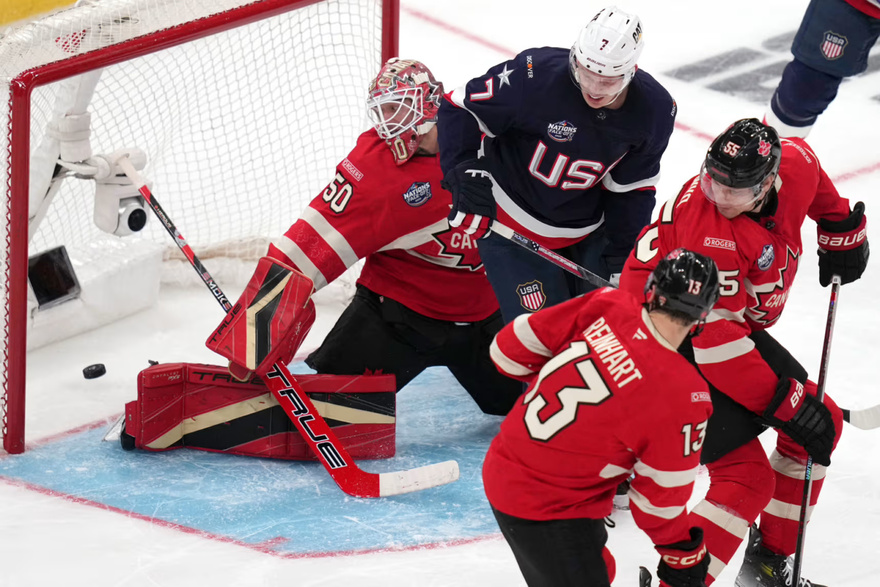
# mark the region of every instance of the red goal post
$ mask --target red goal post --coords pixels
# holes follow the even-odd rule
[[[59,123],[85,113],[91,120],[84,139],[95,155],[135,147],[147,153],[145,176],[190,243],[216,277],[210,258],[244,259],[254,263],[272,237],[280,236],[332,176],[332,169],[368,125],[364,105],[367,86],[383,61],[397,54],[399,0],[83,0],[75,6],[0,33],[0,76],[8,96],[0,104],[6,130],[0,157],[5,222],[0,222],[0,258],[3,337],[0,343],[0,433],[7,453],[24,452],[27,348],[76,333],[75,322],[82,329],[93,328],[153,302],[165,261],[177,250],[154,217],[142,231],[120,238],[97,229],[93,217],[95,183],[57,165]],[[81,297],[45,311],[37,305],[28,284],[28,258],[64,244],[82,283]],[[107,308],[107,299],[120,299],[119,309]],[[102,307],[96,311],[88,306],[97,300]],[[128,283],[136,292],[118,290]]]

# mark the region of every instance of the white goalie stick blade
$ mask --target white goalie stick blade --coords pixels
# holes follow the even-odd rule
[[[844,420],[857,428],[864,430],[870,430],[880,428],[880,404],[861,410],[855,410],[843,409]]]
[[[119,441],[121,434],[125,417],[125,413],[122,413],[118,418],[108,430],[102,439],[103,442],[114,441]]]
[[[379,474],[379,496],[383,497],[413,492],[450,483],[459,479],[460,472],[458,462],[451,460],[398,472],[383,473]]]

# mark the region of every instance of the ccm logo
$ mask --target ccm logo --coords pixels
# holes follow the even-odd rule
[[[704,543],[699,551],[691,555],[681,557],[670,555],[663,555],[662,559],[671,567],[676,568],[686,568],[694,566],[702,560],[707,553],[707,547]]]
[[[820,234],[818,240],[820,246],[833,249],[849,249],[854,248],[861,243],[866,240],[866,229],[863,229],[855,235],[840,236],[830,237],[826,234]]]

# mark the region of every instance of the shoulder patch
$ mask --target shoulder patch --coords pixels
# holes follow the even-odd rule
[[[354,180],[359,181],[363,179],[364,174],[346,157],[341,163],[341,167],[351,175]]]
[[[711,402],[710,392],[692,392],[691,395],[691,403],[702,402]]]
[[[403,195],[405,202],[412,207],[417,207],[426,203],[432,196],[431,187],[429,182],[414,182]]]

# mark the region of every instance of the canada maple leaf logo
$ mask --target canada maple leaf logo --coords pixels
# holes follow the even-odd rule
[[[770,156],[771,150],[771,144],[768,142],[763,140],[759,140],[758,152],[761,156],[766,157]]]

